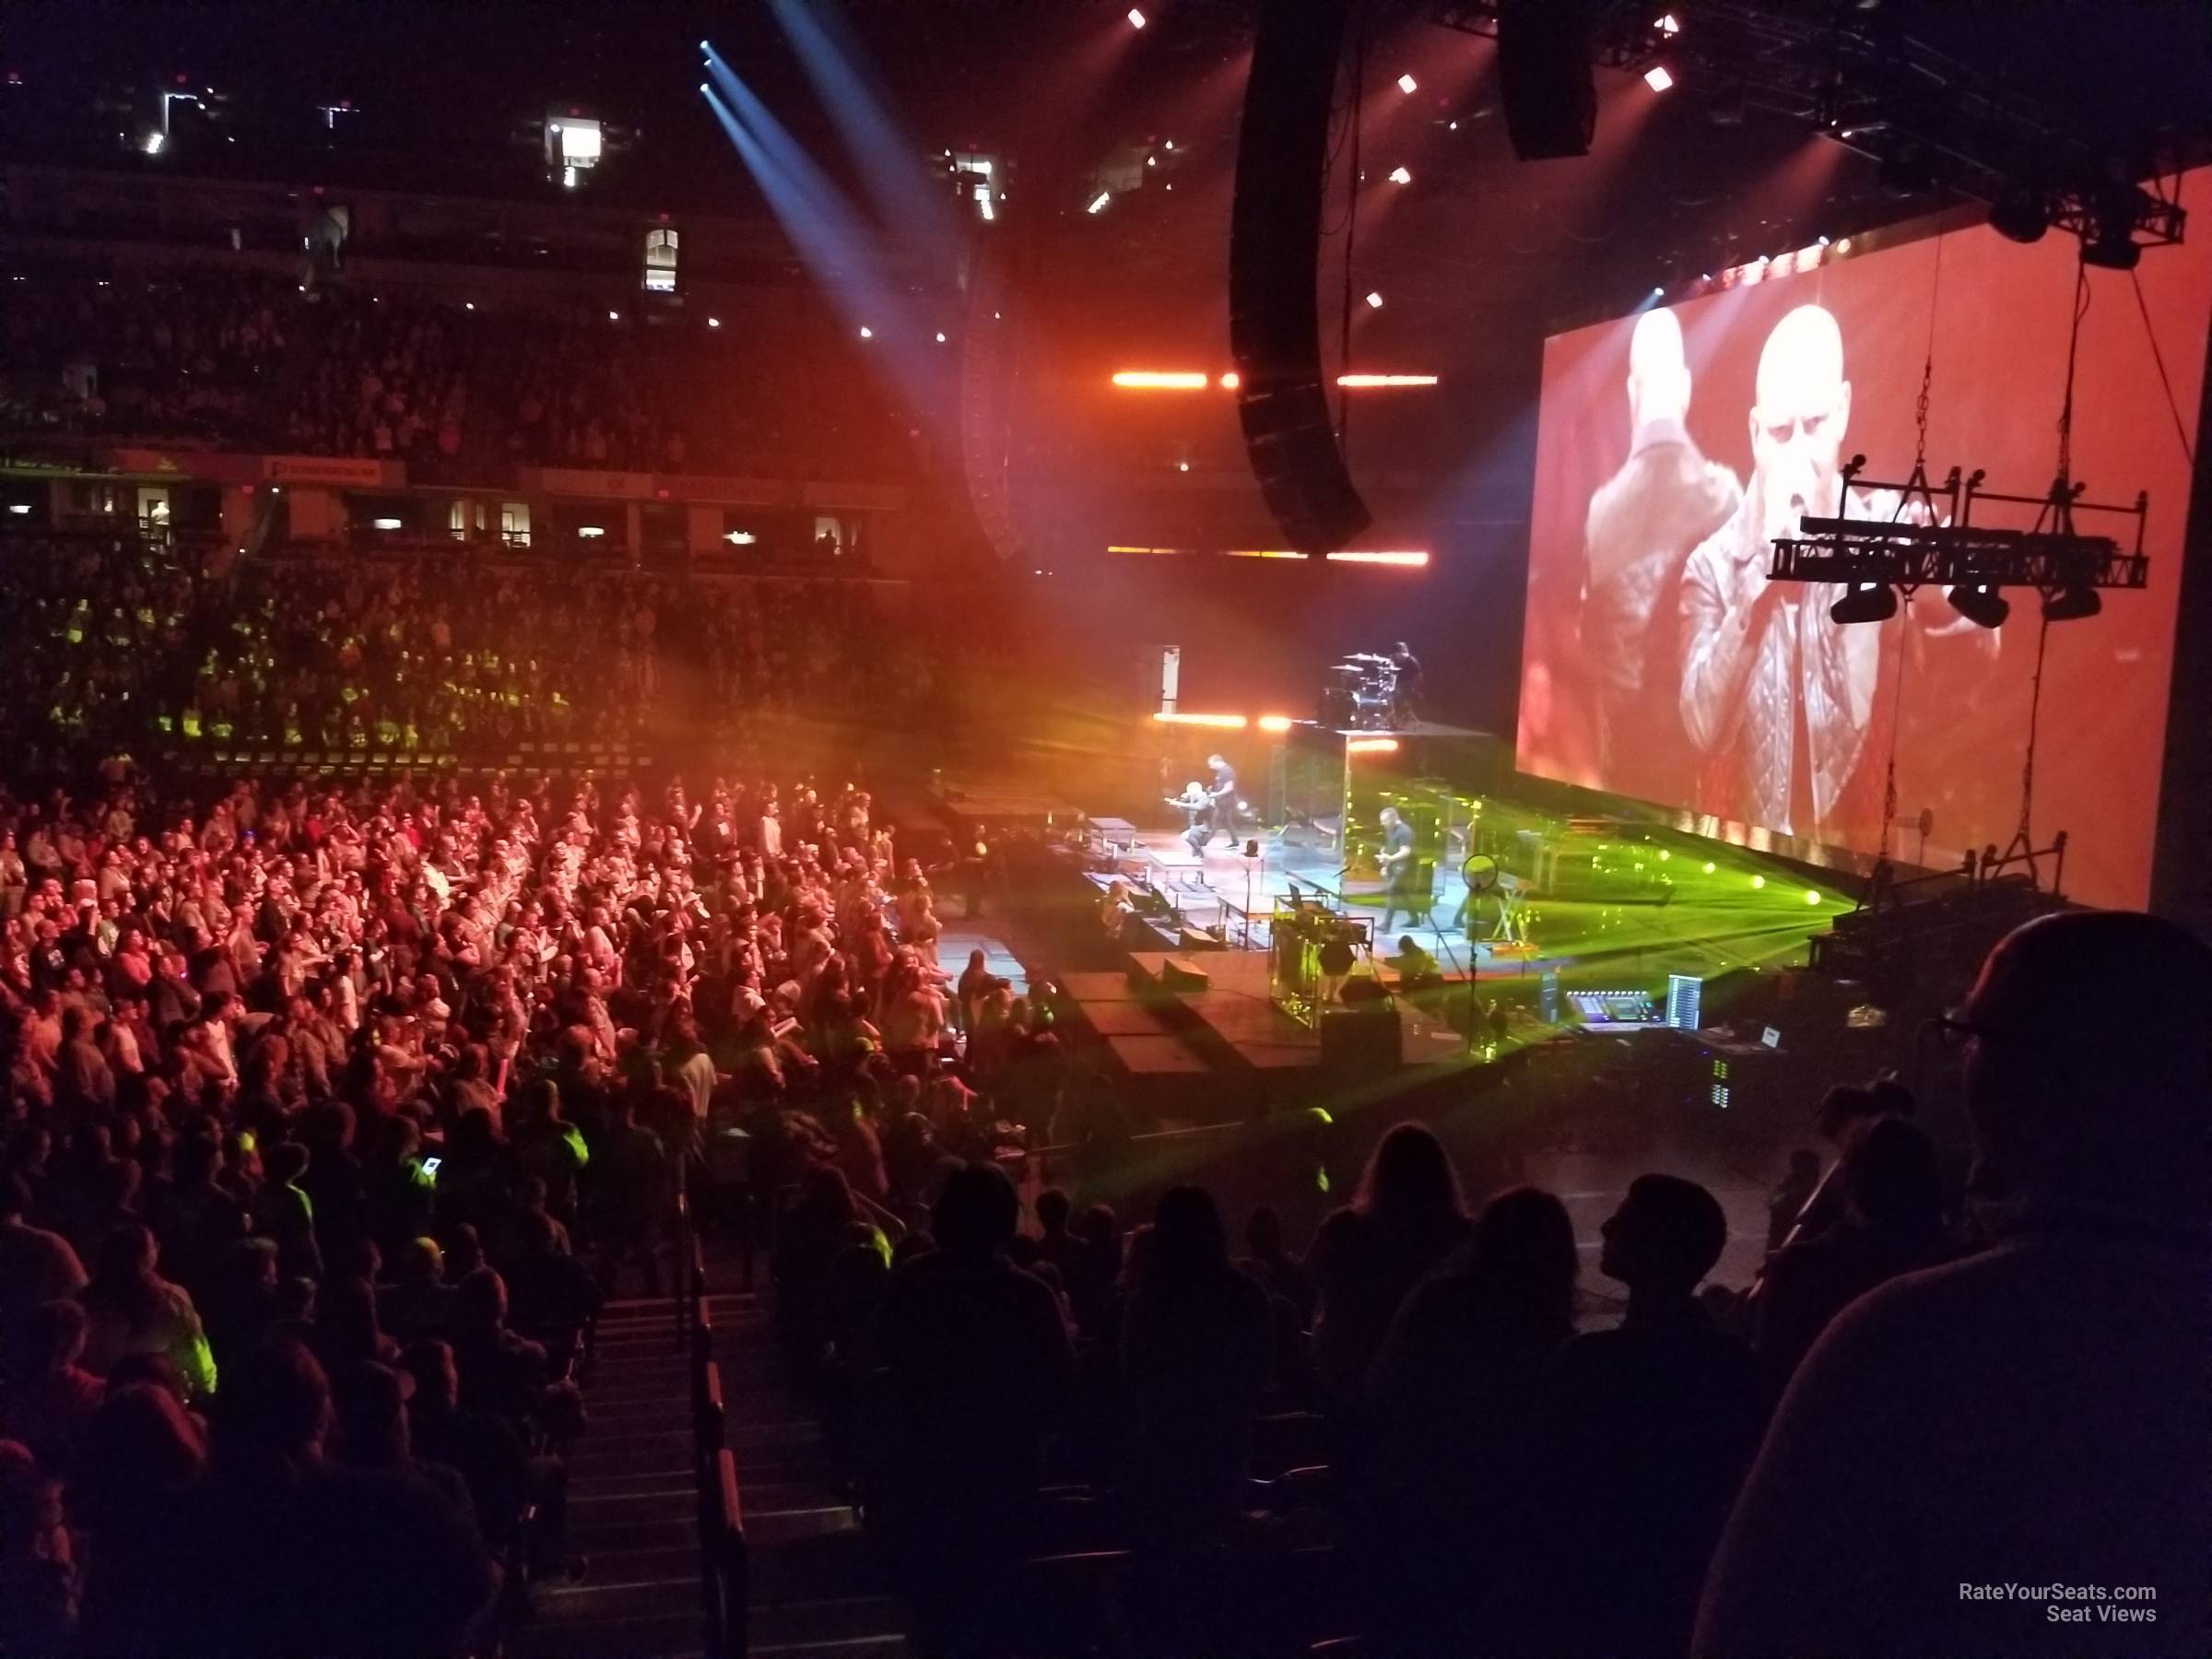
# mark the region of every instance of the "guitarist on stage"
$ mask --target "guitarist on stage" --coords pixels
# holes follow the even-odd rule
[[[1377,865],[1386,885],[1385,911],[1377,933],[1386,935],[1396,913],[1403,909],[1409,921],[1427,915],[1428,897],[1417,884],[1417,863],[1414,832],[1394,807],[1385,806],[1379,815],[1383,836]]]

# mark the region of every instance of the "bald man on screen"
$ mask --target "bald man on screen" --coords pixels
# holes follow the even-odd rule
[[[1689,555],[1680,595],[1686,653],[1680,691],[1681,720],[1693,746],[1713,762],[1720,778],[1718,799],[1703,803],[1731,818],[1815,840],[1840,840],[1846,797],[1866,751],[1881,657],[1881,629],[1834,624],[1828,610],[1845,590],[1838,584],[1771,583],[1766,579],[1774,539],[1795,534],[1802,516],[1891,517],[1897,503],[1890,492],[1854,492],[1846,500],[1838,462],[1853,404],[1840,328],[1826,309],[1807,304],[1787,313],[1770,334],[1759,359],[1749,425],[1754,470],[1737,512]]]
[[[1583,660],[1596,686],[1597,786],[1619,794],[1659,802],[1680,798],[1692,773],[1692,759],[1677,706],[1683,650],[1677,594],[1688,554],[1736,512],[1742,493],[1732,472],[1705,459],[1685,429],[1692,385],[1679,324],[1672,312],[1653,309],[1638,318],[1632,332],[1626,389],[1631,425],[1630,452],[1619,470],[1593,495],[1586,516],[1584,591],[1581,629]]]

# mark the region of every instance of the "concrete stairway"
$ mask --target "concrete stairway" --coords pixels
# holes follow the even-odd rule
[[[609,1302],[602,1316],[594,1364],[584,1392],[589,1429],[569,1457],[570,1548],[589,1558],[589,1571],[580,1583],[543,1582],[534,1591],[535,1618],[518,1630],[510,1647],[518,1659],[652,1659],[701,1653],[704,1641],[693,1419],[686,1353],[674,1298]]]
[[[751,1295],[711,1299],[726,1410],[725,1441],[734,1453],[742,1496],[749,1564],[749,1650],[754,1658],[896,1659],[907,1653],[903,1606],[884,1594],[865,1553],[858,1516],[839,1489],[819,1427],[782,1378],[766,1308]]]

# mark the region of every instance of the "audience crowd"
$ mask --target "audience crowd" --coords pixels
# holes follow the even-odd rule
[[[501,566],[469,556],[390,559],[234,557],[218,546],[122,536],[17,539],[0,576],[0,622],[16,644],[0,667],[1,724],[23,752],[41,756],[197,742],[502,756],[521,741],[627,745],[679,730],[688,744],[710,742],[761,714],[878,720],[890,709],[914,712],[942,682],[943,641],[888,627],[865,584],[794,580],[721,582],[569,565]]]
[[[1300,1606],[1366,1653],[1747,1656],[2203,1653],[2212,1611],[2212,1402],[2206,1111],[2212,1104],[2212,954],[2147,916],[2078,913],[2031,924],[1996,951],[1960,1020],[1979,1157],[1966,1200],[1952,1193],[1909,1092],[1893,1081],[1830,1091],[1818,1119],[1838,1159],[1796,1158],[1765,1265],[1748,1287],[1708,1283],[1729,1236],[1722,1204],[1698,1182],[1655,1171],[1628,1184],[1586,1265],[1561,1198],[1524,1185],[1469,1206],[1438,1137],[1409,1123],[1381,1138],[1352,1203],[1328,1217],[1301,1257],[1271,1209],[1251,1215],[1241,1260],[1206,1190],[1171,1186],[1139,1227],[1050,1188],[1025,1206],[1000,1168],[970,1162],[935,1172],[928,1233],[890,1234],[828,1156],[804,1176],[777,1242],[777,1312],[790,1366],[809,1390],[931,1653],[1043,1653],[1100,1635],[1100,1601],[1065,1592],[1085,1623],[1054,1636],[1039,1625],[1039,1558],[1066,1575],[1108,1546],[1131,1551],[1120,1585],[1129,1652],[1279,1652],[1270,1618]],[[2056,1063],[2049,1035],[2088,1018],[2126,1022],[2134,1050]],[[2131,1606],[2124,1635],[2084,1634],[2091,1597]],[[1589,1267],[1626,1295],[1610,1312],[1583,1292]],[[1316,1589],[1333,1559],[1340,1595]]]
[[[105,276],[18,271],[0,279],[0,438],[70,435],[182,441],[254,451],[380,458],[408,464],[418,477],[489,481],[513,464],[606,470],[839,477],[895,476],[907,469],[916,438],[869,372],[825,372],[856,346],[829,317],[797,306],[756,321],[671,317],[488,292],[471,300],[448,288],[374,287],[314,271],[304,283],[276,270],[185,265],[152,276],[124,265]]]
[[[586,1570],[562,1547],[563,1452],[588,1432],[576,1386],[603,1296],[660,1289],[673,1217],[693,1196],[710,1212],[820,1164],[844,1198],[894,1228],[939,1168],[1023,1136],[982,1102],[1051,1102],[1053,1037],[1001,980],[938,971],[932,885],[857,791],[719,781],[697,794],[576,784],[285,789],[241,782],[216,800],[176,799],[120,771],[89,800],[0,801],[0,1008],[7,1052],[0,1157],[0,1653],[440,1653],[482,1649],[530,1576]]]

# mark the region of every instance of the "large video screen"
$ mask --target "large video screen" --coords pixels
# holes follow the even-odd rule
[[[1967,850],[2010,841],[2018,824],[2033,675],[2044,653],[2031,824],[2039,845],[2067,831],[2066,890],[2088,903],[2140,906],[2147,895],[2181,559],[2212,303],[2212,169],[2183,180],[2189,234],[2182,245],[2145,250],[2137,271],[2088,270],[2076,368],[2072,474],[2096,502],[2149,498],[2147,590],[2105,594],[2098,617],[2043,625],[2038,595],[2018,591],[2001,627],[1977,627],[1936,591],[1922,590],[1888,621],[1838,625],[1828,614],[1841,589],[1766,582],[1770,546],[1805,513],[1893,517],[1896,497],[1841,485],[1840,466],[1864,453],[1865,480],[1903,480],[1912,471],[1923,369],[1933,338],[1926,454],[1931,477],[1982,468],[1987,489],[2038,497],[2054,476],[2079,242],[2058,230],[2021,246],[1982,226],[1818,263],[1785,261],[1722,291],[1549,338],[1545,349],[1518,737],[1523,771],[1704,816],[1721,823],[1872,854],[1884,841],[1886,781],[1894,758],[1893,855],[1936,867]],[[2133,522],[2084,514],[2077,529],[2132,540]],[[1974,522],[2026,526],[2033,510],[1977,508]]]

